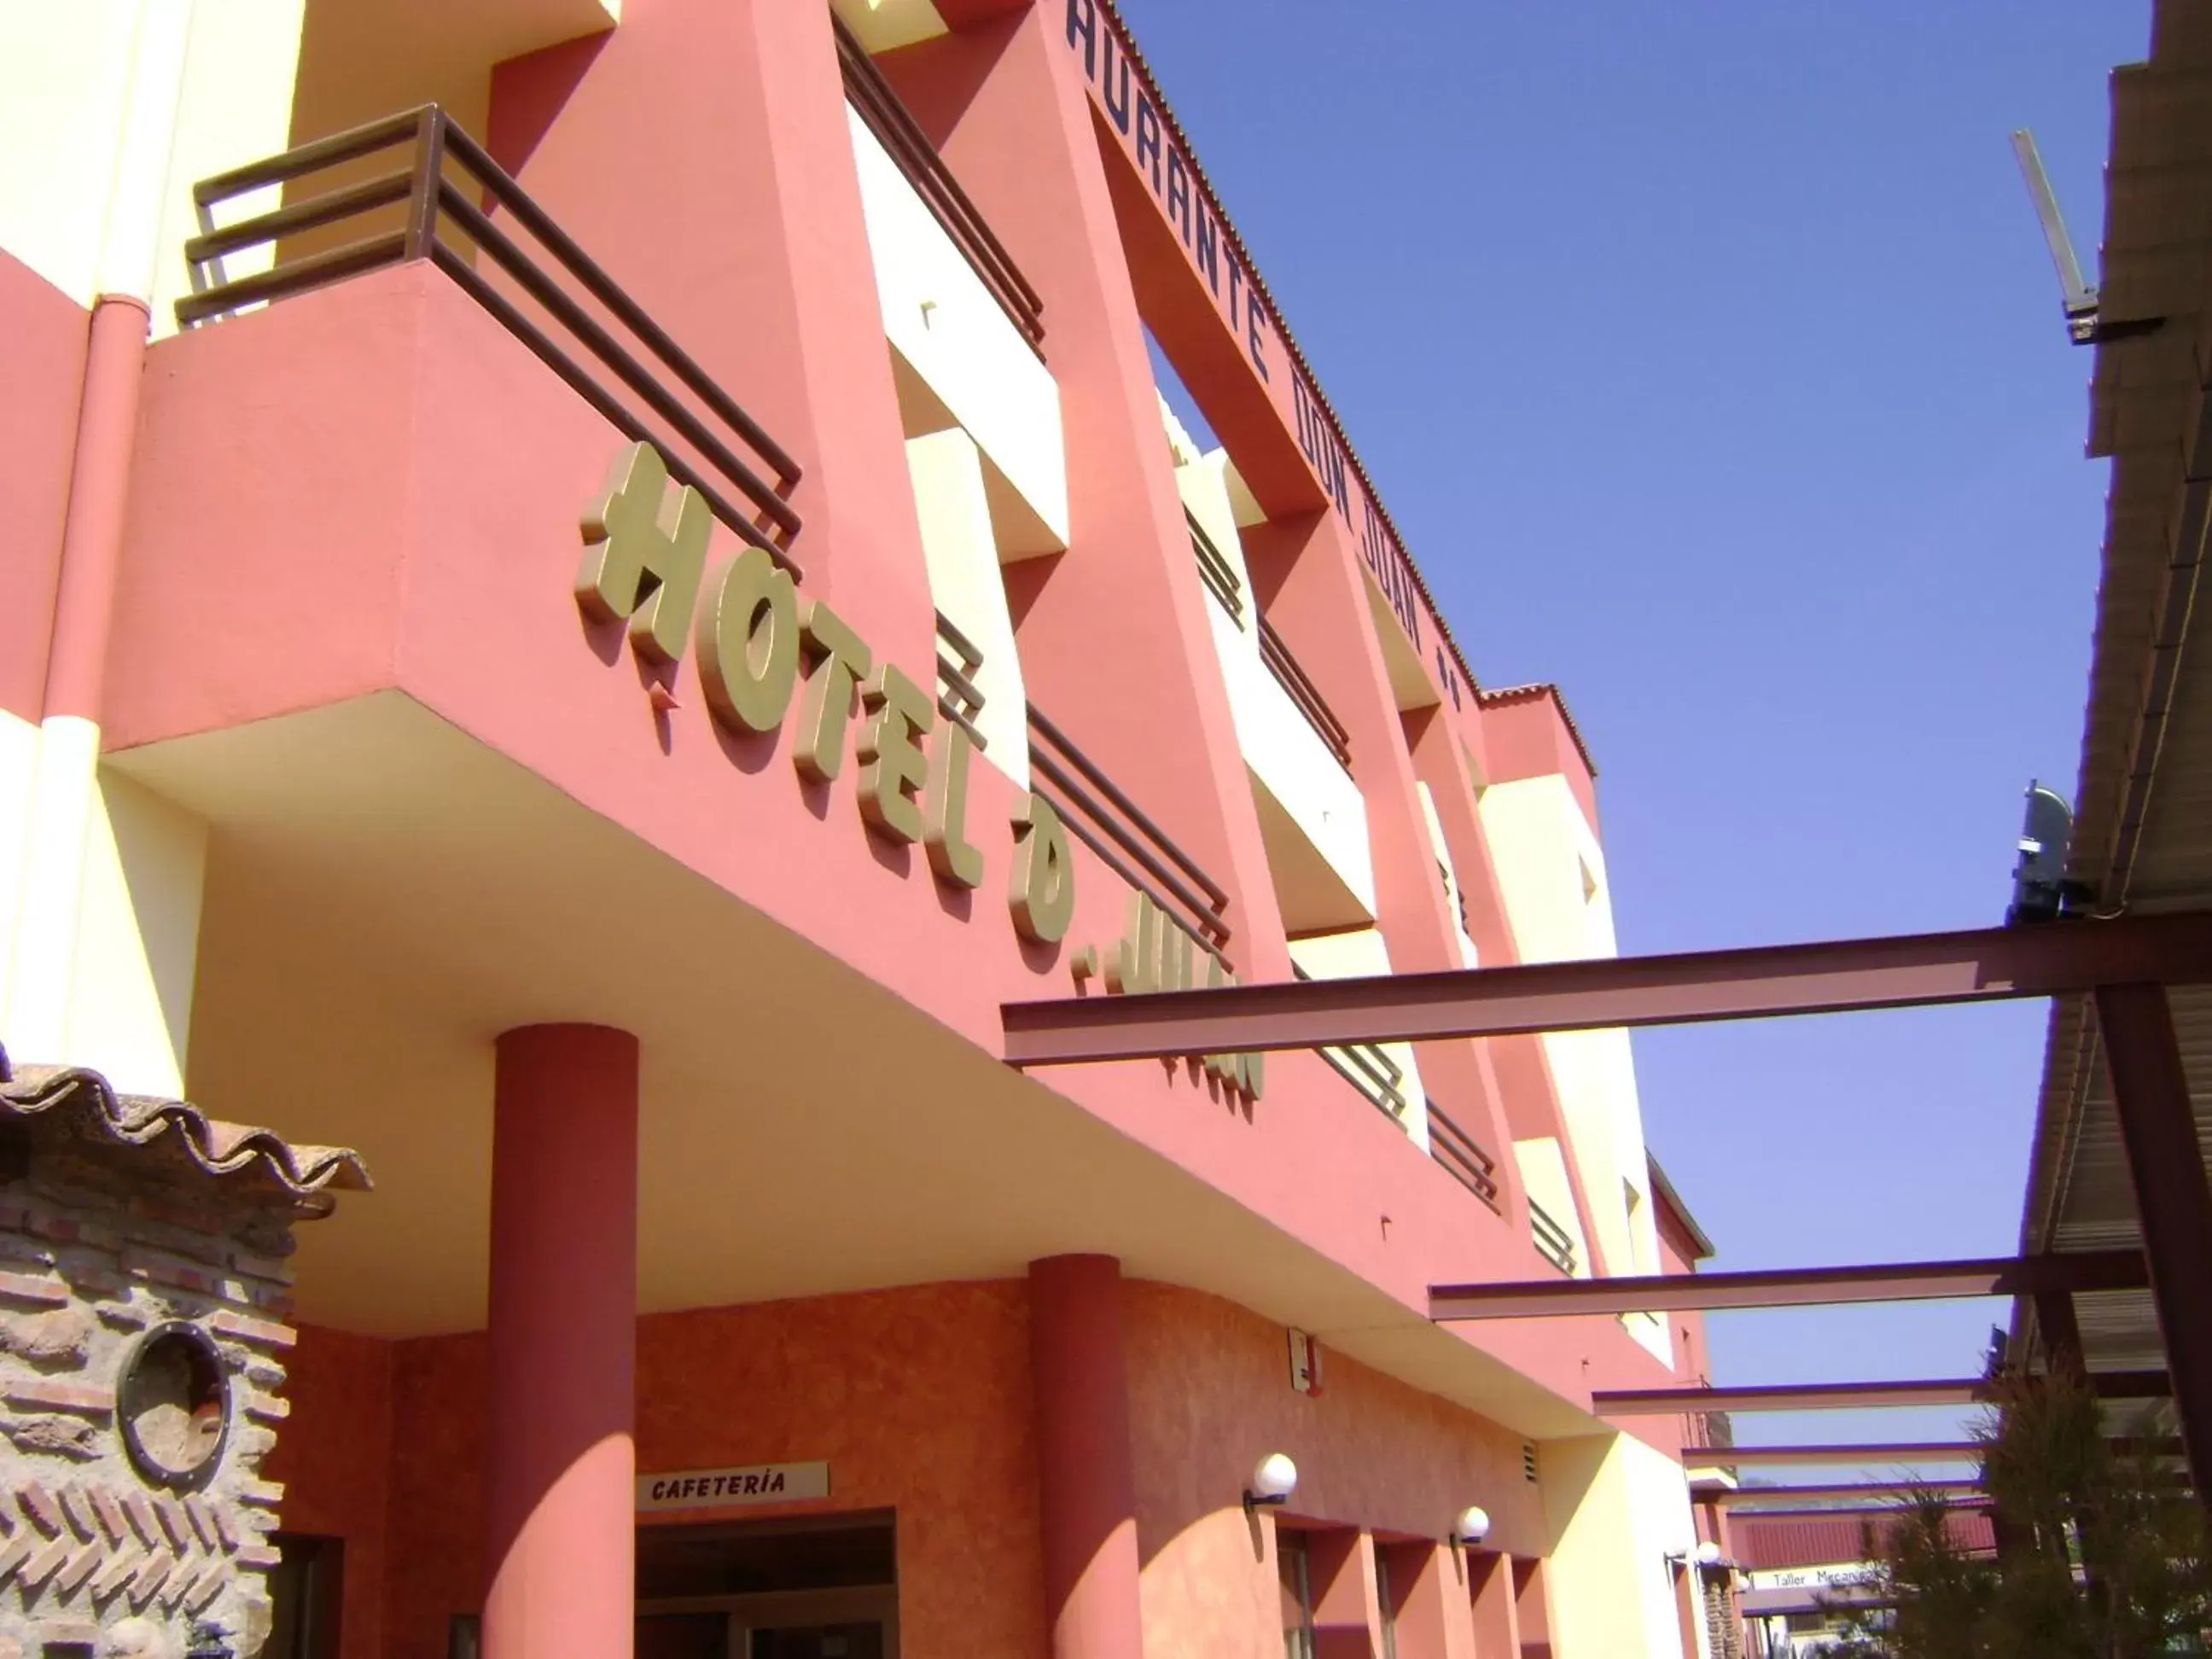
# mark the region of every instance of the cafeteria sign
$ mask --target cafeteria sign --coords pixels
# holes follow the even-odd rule
[[[636,1480],[636,1509],[647,1511],[781,1503],[827,1498],[830,1494],[830,1464],[825,1461],[786,1464],[745,1466],[640,1475]]]

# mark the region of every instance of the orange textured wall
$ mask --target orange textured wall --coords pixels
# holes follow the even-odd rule
[[[956,1284],[647,1317],[638,1328],[638,1455],[641,1472],[825,1458],[830,1464],[833,1497],[828,1504],[716,1512],[716,1516],[889,1508],[896,1511],[902,1651],[912,1659],[1037,1659],[1045,1650],[1024,1286],[1012,1283]],[[476,1455],[486,1375],[483,1338],[471,1335],[401,1343],[396,1365],[389,1623],[391,1659],[442,1659],[450,1615],[477,1606],[483,1496]]]
[[[383,1651],[388,1474],[392,1443],[393,1344],[313,1326],[302,1326],[287,1368],[286,1395],[293,1408],[264,1466],[264,1477],[285,1486],[280,1522],[285,1531],[340,1538],[345,1543],[340,1659],[369,1659]]]
[[[1302,1517],[1416,1537],[1441,1538],[1466,1504],[1481,1503],[1492,1515],[1492,1547],[1517,1553],[1539,1554],[1547,1540],[1537,1487],[1523,1478],[1520,1437],[1444,1401],[1325,1351],[1322,1395],[1301,1396],[1290,1387],[1285,1328],[1229,1302],[1176,1287],[1140,1283],[1129,1287],[1130,1381],[1147,1650],[1272,1659],[1281,1651],[1272,1528],[1263,1522],[1256,1539],[1240,1498],[1253,1465],[1268,1451],[1290,1454],[1301,1475],[1290,1510]]]
[[[714,1518],[805,1511],[892,1510],[897,1519],[902,1650],[913,1659],[1042,1659],[1047,1650],[1025,1283],[957,1283],[648,1317],[638,1328],[638,1451],[641,1472],[827,1459],[834,1483],[828,1504],[715,1512]],[[1300,1467],[1296,1517],[1412,1539],[1441,1538],[1458,1509],[1480,1502],[1492,1514],[1492,1548],[1539,1554],[1547,1538],[1537,1488],[1524,1480],[1517,1435],[1329,1352],[1319,1397],[1291,1390],[1284,1328],[1229,1302],[1175,1287],[1133,1281],[1126,1288],[1131,1413],[1147,1651],[1272,1659],[1281,1651],[1272,1521],[1248,1523],[1240,1498],[1251,1466],[1267,1451],[1287,1451]],[[451,1616],[479,1605],[483,1496],[479,1459],[487,1385],[485,1344],[480,1333],[386,1343],[309,1328],[291,1370],[294,1408],[271,1468],[286,1484],[285,1526],[348,1540],[344,1659],[443,1659]],[[1466,1605],[1457,1556],[1445,1555],[1445,1604]]]

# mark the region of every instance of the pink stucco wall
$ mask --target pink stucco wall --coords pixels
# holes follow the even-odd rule
[[[89,326],[88,313],[12,257],[0,251],[0,710],[33,721],[40,715],[61,543]]]

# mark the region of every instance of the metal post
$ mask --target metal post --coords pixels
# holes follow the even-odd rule
[[[2069,1375],[2078,1380],[2087,1380],[2086,1356],[2073,1293],[2063,1289],[2039,1291],[2034,1297],[2036,1321],[2051,1372]]]
[[[2190,1091],[2165,990],[2154,982],[2104,985],[2094,992],[2096,1014],[2137,1203],[2153,1295],[2164,1340],[2173,1398],[2194,1483],[2201,1501],[2212,1504],[2207,1478],[2212,1475],[2212,1192],[2199,1146]]]

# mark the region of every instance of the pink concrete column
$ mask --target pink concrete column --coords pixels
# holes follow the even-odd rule
[[[94,306],[58,581],[42,713],[97,720],[120,562],[149,317],[147,303],[130,295],[102,294]]]
[[[1108,1255],[1065,1255],[1034,1261],[1030,1267],[1030,1311],[1038,1450],[1046,1604],[1055,1659],[1139,1659],[1143,1653],[1135,1513],[1135,1486],[1130,1440],[1119,1262]]]
[[[551,1024],[510,1030],[497,1040],[489,1299],[490,1406],[486,1449],[488,1573],[482,1649],[487,1659],[621,1659],[633,1652],[638,1041],[627,1032],[589,1025]]]

